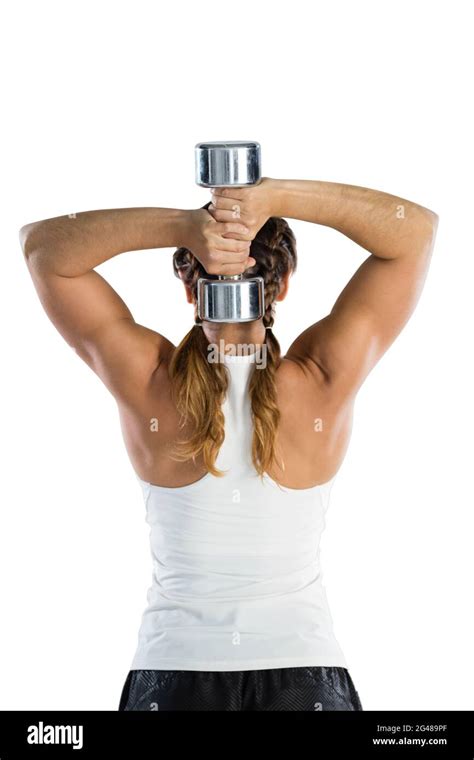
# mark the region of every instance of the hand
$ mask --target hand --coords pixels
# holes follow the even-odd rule
[[[249,257],[250,241],[249,230],[238,220],[234,219],[224,222],[219,222],[205,209],[194,209],[187,212],[187,220],[184,244],[200,262],[208,274],[227,275],[241,274],[247,269],[256,265],[255,258]]]
[[[208,211],[216,221],[226,223],[238,221],[244,224],[250,231],[251,239],[255,238],[256,234],[272,214],[272,200],[275,184],[274,180],[264,177],[258,184],[240,188],[212,188],[212,204],[208,207]]]

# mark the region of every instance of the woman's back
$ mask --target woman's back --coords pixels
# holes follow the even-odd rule
[[[226,474],[218,478],[209,473],[183,487],[163,487],[139,477],[143,489],[153,562],[152,582],[147,597],[148,605],[143,617],[132,669],[235,670],[306,666],[346,666],[343,654],[334,636],[319,561],[319,542],[324,526],[332,480],[313,487],[298,489],[281,488],[268,474],[261,480],[251,462],[252,421],[248,385],[252,372],[259,371],[254,356],[224,356],[223,360],[230,373],[227,395],[222,407],[225,417],[225,438],[216,463]]]
[[[329,481],[336,473],[346,450],[351,426],[352,406],[335,387],[328,383],[317,366],[286,354],[275,373],[275,381],[280,418],[276,439],[278,457],[284,461],[284,472],[276,465],[268,470],[268,475],[288,488],[303,489]],[[172,488],[191,484],[206,476],[207,471],[201,459],[178,462],[170,456],[177,438],[187,439],[193,431],[188,424],[180,429],[180,417],[172,397],[171,381],[168,374],[170,361],[176,349],[171,343],[167,343],[162,362],[145,389],[137,389],[136,397],[125,405],[119,405],[124,438],[131,461],[137,475],[144,481]],[[234,355],[232,367],[238,366],[235,360],[243,358]],[[245,443],[250,454],[251,437]],[[258,353],[253,366],[258,366]],[[264,366],[254,371],[264,372]]]

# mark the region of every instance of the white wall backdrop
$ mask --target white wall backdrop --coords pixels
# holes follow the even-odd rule
[[[200,140],[253,139],[261,142],[265,176],[346,182],[384,190],[428,206],[440,215],[437,243],[427,283],[415,315],[366,382],[358,399],[352,442],[333,491],[322,548],[325,581],[336,632],[365,709],[473,709],[473,517],[472,294],[474,283],[472,228],[473,174],[471,93],[472,49],[467,3],[400,0],[394,4],[371,1],[236,3],[149,2],[20,0],[2,10],[1,271],[2,345],[0,525],[0,709],[116,709],[134,649],[152,570],[142,497],[123,445],[114,400],[52,327],[39,304],[18,244],[18,228],[29,221],[83,210],[135,206],[199,207],[210,195],[194,185],[194,144]],[[325,314],[367,253],[334,231],[301,222],[291,222],[299,242],[299,266],[286,301],[278,306],[275,330],[284,351],[299,332]],[[193,312],[172,272],[171,249],[123,254],[100,268],[128,303],[138,321],[178,341],[191,326]]]

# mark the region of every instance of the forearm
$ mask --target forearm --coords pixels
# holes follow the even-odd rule
[[[147,207],[88,211],[69,216],[62,216],[44,220],[26,225],[20,230],[20,239],[25,256],[29,263],[60,275],[72,277],[81,275],[122,252],[184,245],[188,212],[180,209]]]
[[[380,258],[395,258],[404,254],[415,253],[421,248],[426,249],[432,239],[437,223],[437,215],[429,209],[407,200],[384,192],[357,186],[319,181],[283,179],[274,181],[274,215],[307,221],[331,227],[339,231],[361,246]]]

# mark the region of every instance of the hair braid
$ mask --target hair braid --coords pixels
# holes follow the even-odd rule
[[[276,383],[276,371],[281,361],[280,345],[272,330],[275,314],[275,302],[281,287],[282,278],[289,272],[295,272],[297,262],[295,237],[286,220],[279,217],[270,217],[252,241],[249,254],[257,263],[245,272],[242,277],[262,276],[264,283],[265,307],[263,323],[266,328],[266,367],[253,371],[249,385],[252,418],[254,426],[252,445],[252,462],[261,478],[276,459],[275,441],[280,415],[277,404]],[[202,455],[205,466],[213,475],[220,476],[225,474],[216,468],[215,461],[224,439],[224,416],[220,407],[225,399],[228,387],[227,367],[222,362],[210,363],[207,356],[208,343],[202,328],[195,325],[185,336],[177,348],[170,363],[170,375],[176,406],[181,414],[182,426],[189,422],[193,431],[188,440],[178,442],[175,459],[182,461]],[[187,248],[178,248],[173,255],[174,272],[189,286],[196,302],[198,278],[208,276],[200,263]]]

